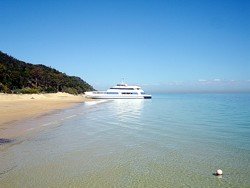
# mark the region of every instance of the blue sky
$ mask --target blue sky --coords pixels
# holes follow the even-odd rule
[[[92,85],[97,89],[104,89],[119,82],[124,78],[127,83],[142,85],[145,90],[151,92],[166,92],[213,91],[227,92],[232,91],[250,91],[250,0],[198,0],[194,1],[178,0],[148,0],[141,1],[137,0],[65,1],[46,0],[42,1],[26,1],[0,0],[0,15],[1,19],[0,30],[0,50],[24,61],[36,64],[45,64],[68,74],[79,76]]]

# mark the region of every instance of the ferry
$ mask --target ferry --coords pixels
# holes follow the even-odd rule
[[[85,94],[87,98],[98,99],[151,99],[152,97],[151,95],[147,94],[138,86],[130,86],[124,83],[120,83],[122,84],[117,84],[117,85],[112,87],[106,91],[97,91],[85,92]]]

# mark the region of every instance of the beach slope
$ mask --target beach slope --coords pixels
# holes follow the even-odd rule
[[[73,95],[66,93],[62,93],[58,93],[46,94],[4,94],[0,93],[0,131],[7,128],[12,125],[12,122],[14,122],[42,115],[48,113],[52,111],[71,107],[74,105],[90,100],[83,95]]]

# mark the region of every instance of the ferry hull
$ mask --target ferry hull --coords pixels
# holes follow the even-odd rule
[[[86,96],[87,98],[96,99],[150,99],[152,98],[151,95],[112,95],[98,94],[94,94],[87,92],[86,91]]]
[[[95,99],[150,99],[153,97],[149,96],[96,96],[92,95],[92,96],[90,95],[85,96],[88,98]]]

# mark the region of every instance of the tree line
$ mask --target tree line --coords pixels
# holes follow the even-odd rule
[[[86,91],[90,91],[95,89],[81,78],[73,76],[69,76],[55,69],[41,64],[37,65],[32,64],[23,62],[12,57],[0,51],[0,92],[9,93],[39,93],[43,92],[45,93],[66,92],[72,94],[80,94]]]

